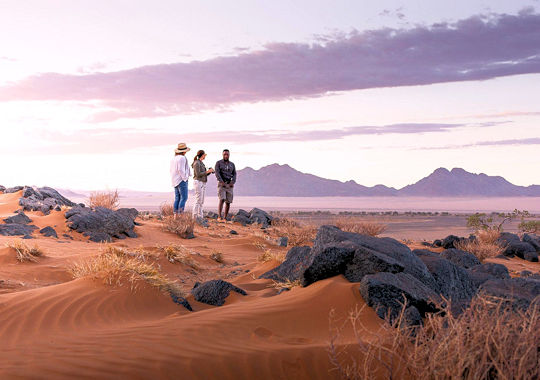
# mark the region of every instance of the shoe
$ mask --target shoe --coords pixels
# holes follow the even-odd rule
[[[218,218],[217,221],[219,223],[223,223],[224,221],[224,219],[222,218]]]

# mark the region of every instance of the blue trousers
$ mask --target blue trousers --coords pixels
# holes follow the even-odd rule
[[[185,207],[186,202],[188,198],[188,182],[186,181],[182,181],[179,185],[175,187],[175,191],[174,212],[175,214],[183,212]]]

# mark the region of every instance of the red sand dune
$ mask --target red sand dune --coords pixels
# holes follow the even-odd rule
[[[334,309],[337,320],[344,320],[350,311],[365,304],[355,285],[340,276],[316,283],[306,288],[295,288],[278,296],[275,289],[269,288],[270,281],[254,279],[260,274],[275,266],[278,262],[258,263],[257,258],[261,251],[254,245],[254,241],[263,241],[259,231],[234,225],[240,235],[234,237],[228,233],[232,225],[214,224],[207,230],[197,230],[197,239],[184,240],[162,231],[156,222],[146,221],[135,230],[141,237],[115,242],[115,246],[148,248],[171,243],[182,244],[201,255],[192,255],[201,268],[195,271],[179,263],[173,264],[163,258],[157,261],[163,271],[171,278],[183,279],[187,290],[197,281],[224,277],[249,293],[246,297],[232,293],[221,308],[199,303],[187,297],[196,312],[190,312],[173,302],[170,296],[140,281],[134,289],[126,282],[120,286],[109,286],[94,278],[72,279],[68,269],[73,263],[100,254],[100,244],[91,243],[77,233],[69,232],[75,240],[63,239],[62,234],[68,232],[62,212],[53,212],[49,216],[27,213],[37,226],[53,225],[62,239],[43,238],[37,233],[27,244],[38,244],[46,254],[35,263],[18,263],[11,249],[3,246],[17,238],[0,236],[0,378],[32,379],[37,378],[70,379],[74,378],[103,379],[132,378],[173,379],[183,378],[204,379],[212,378],[231,379],[326,379],[335,377],[326,351],[329,339],[329,312]],[[0,219],[13,214],[19,194],[0,195]],[[376,332],[381,322],[371,308],[363,310],[362,320],[367,327]],[[208,255],[217,249],[225,256],[225,266],[209,259]],[[341,344],[352,343],[354,339],[351,331],[345,330]],[[227,273],[240,268],[244,274],[228,278]],[[285,248],[271,247],[274,252],[286,252]],[[520,263],[515,265],[533,265],[536,272],[540,269],[539,265]]]

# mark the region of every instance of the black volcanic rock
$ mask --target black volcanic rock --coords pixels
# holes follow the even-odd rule
[[[416,307],[422,316],[429,312],[436,312],[437,309],[434,303],[440,300],[439,295],[412,276],[405,273],[392,274],[394,273],[381,272],[376,274],[365,276],[360,284],[359,290],[367,305],[374,308],[380,318],[384,318],[388,315],[392,321],[399,315],[403,304],[407,300],[408,305]]]
[[[49,226],[45,227],[39,231],[40,233],[41,234],[46,237],[51,237],[58,238],[58,236],[54,228],[53,228]]]
[[[134,231],[135,209],[120,209],[115,211],[101,207],[97,207],[93,210],[85,207],[76,206],[66,212],[65,216],[67,220],[68,227],[89,237],[91,241],[97,242],[112,241],[112,238],[118,238],[120,239],[128,237],[134,238],[138,236]]]
[[[0,235],[7,236],[31,236],[34,230],[39,228],[33,225],[29,225],[14,223],[10,223],[8,224],[0,224]]]
[[[540,302],[540,281],[538,280],[526,278],[509,278],[507,279],[494,279],[484,282],[480,287],[479,292],[502,299],[506,300],[506,303],[515,309],[520,309],[524,310],[528,308],[532,302]]]
[[[467,269],[481,264],[480,260],[474,255],[468,252],[456,249],[447,249],[441,253],[441,257],[442,257],[452,262],[457,265]]]
[[[288,281],[286,280],[294,281],[299,280],[306,269],[311,263],[311,248],[307,246],[301,247],[294,247],[289,250],[285,258],[284,262],[277,267],[261,275],[259,278],[270,279],[281,282]]]
[[[49,214],[52,209],[59,211],[62,206],[72,207],[76,205],[57,191],[55,189],[48,187],[36,188],[27,186],[22,188],[23,192],[22,196],[19,200],[19,205],[22,206],[23,210],[30,211],[40,211],[44,214]]]
[[[191,292],[193,294],[196,301],[216,306],[222,306],[225,302],[225,300],[229,295],[232,290],[244,296],[248,294],[242,289],[228,282],[221,280],[212,280],[202,283],[196,282]]]
[[[32,220],[23,212],[18,212],[17,214],[4,219],[4,222],[9,223],[24,224],[28,224],[32,222]]]

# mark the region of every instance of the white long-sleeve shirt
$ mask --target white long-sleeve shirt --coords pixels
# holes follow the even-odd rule
[[[187,159],[184,155],[175,155],[171,161],[170,167],[170,171],[172,182],[173,187],[177,186],[183,181],[187,181],[191,175],[191,171]]]

